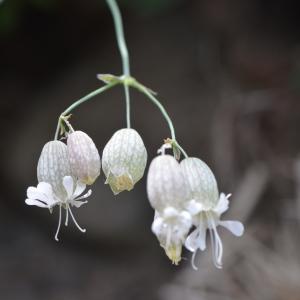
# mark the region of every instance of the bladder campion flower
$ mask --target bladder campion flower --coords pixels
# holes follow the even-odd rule
[[[81,181],[85,184],[90,185],[94,183],[94,182],[100,174],[100,156],[96,147],[92,139],[85,133],[81,131],[75,131],[69,134],[68,133],[67,143],[67,147],[71,171],[73,176],[75,176]]]
[[[85,191],[86,185],[80,181],[75,182],[71,176],[65,176],[62,180],[62,184],[65,190],[64,196],[56,194],[50,184],[46,182],[41,182],[35,187],[29,187],[27,190],[27,199],[24,201],[29,205],[33,205],[44,208],[48,208],[52,214],[53,209],[57,204],[59,207],[59,218],[57,230],[54,239],[58,241],[58,236],[61,224],[61,211],[63,207],[66,211],[65,227],[68,223],[69,212],[74,223],[81,232],[85,232],[86,230],[81,228],[76,221],[73,214],[71,210],[71,206],[79,207],[88,201],[79,201],[86,198],[92,194],[90,189],[85,195],[80,195]]]
[[[109,184],[112,190],[115,195],[125,190],[131,191],[134,186],[143,176],[147,160],[147,152],[143,142],[139,134],[133,129],[119,129],[108,142],[103,150],[102,167],[106,177],[106,184]]]
[[[193,253],[192,262],[193,269],[197,269],[194,262],[197,251],[199,249],[203,251],[206,247],[206,231],[209,230],[213,254],[213,259],[214,263],[217,268],[222,268],[223,245],[217,230],[218,225],[225,227],[235,235],[240,236],[243,234],[244,228],[242,223],[237,221],[224,221],[220,220],[221,215],[230,208],[228,199],[231,195],[219,194],[216,180],[211,170],[204,162],[197,158],[185,158],[180,164],[183,174],[189,185],[190,189],[190,201],[186,207],[193,217],[193,224],[197,228],[186,238],[185,247]]]
[[[64,198],[66,195],[66,191],[63,185],[63,177],[71,175],[71,171],[69,161],[67,148],[66,144],[58,140],[54,140],[49,142],[45,144],[42,150],[38,163],[37,170],[37,174],[38,182],[46,182],[50,184],[55,194],[60,197]]]
[[[155,217],[152,226],[152,231],[157,237],[166,254],[173,263],[177,265],[181,259],[182,246],[192,223],[192,219],[190,214],[183,209],[188,199],[188,189],[178,162],[172,156],[163,154],[155,158],[154,158],[150,165],[147,181],[147,192],[150,203],[155,210]]]

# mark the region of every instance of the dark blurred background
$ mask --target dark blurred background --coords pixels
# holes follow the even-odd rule
[[[209,164],[216,174],[221,192],[232,192],[231,209],[225,217],[244,221],[247,233],[241,238],[233,238],[226,232],[221,232],[225,246],[224,270],[215,270],[211,260],[210,251],[198,255],[199,272],[193,271],[188,260],[183,260],[179,267],[172,266],[165,256],[150,228],[154,213],[147,202],[144,178],[131,193],[125,192],[115,197],[104,183],[104,175],[97,182],[88,205],[74,212],[81,225],[87,228],[87,234],[81,234],[71,225],[62,229],[59,244],[53,238],[57,222],[57,210],[52,216],[46,210],[24,206],[25,194],[27,186],[36,185],[36,165],[43,145],[53,138],[58,116],[69,104],[102,85],[96,78],[97,73],[121,74],[121,65],[111,16],[104,0],[75,1],[65,0],[0,0],[0,106],[1,118],[0,273],[0,300],[70,300],[118,299],[169,300],[279,299],[290,300],[299,299],[300,289],[299,221],[300,215],[300,168],[299,149],[300,109],[299,99],[300,77],[300,23],[298,1],[284,0],[135,0],[119,1],[123,15],[133,77],[156,91],[174,121],[179,141],[191,156],[200,157]],[[100,151],[114,132],[125,125],[125,110],[123,90],[119,87],[98,97],[75,110],[71,121],[75,128],[87,132],[95,141]],[[159,111],[141,95],[132,91],[132,124],[142,135],[151,160],[169,132]],[[189,260],[190,253],[184,253]]]

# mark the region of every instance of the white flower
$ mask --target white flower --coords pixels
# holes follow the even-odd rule
[[[143,176],[147,160],[147,152],[143,142],[139,134],[133,129],[119,129],[112,137],[106,145],[103,151],[102,163],[102,167],[106,177],[106,184],[109,184],[112,190],[115,195],[125,190],[131,191],[134,186]]]
[[[192,262],[193,268],[197,269],[194,262],[195,256],[199,248],[202,251],[206,249],[206,232],[209,230],[213,254],[213,260],[216,267],[221,269],[222,265],[223,245],[217,230],[217,226],[223,226],[237,236],[241,236],[244,231],[244,227],[242,223],[237,221],[224,221],[220,220],[221,216],[229,207],[229,203],[228,199],[230,195],[225,196],[222,192],[219,197],[219,194],[217,184],[214,176],[211,170],[204,162],[197,158],[186,158],[181,163],[181,167],[185,177],[190,187],[190,198],[191,200],[186,207],[193,217],[193,224],[197,228],[186,238],[185,247],[193,253]]]
[[[157,237],[160,243],[161,247],[163,247],[168,257],[172,262],[173,264],[177,265],[181,259],[182,246],[188,233],[192,223],[192,219],[190,214],[185,211],[179,211],[172,207],[167,207],[161,214],[156,210],[154,220],[152,224],[152,231]]]
[[[152,231],[157,237],[166,254],[173,263],[177,265],[181,258],[182,246],[192,224],[192,217],[184,208],[188,199],[188,187],[185,181],[179,164],[174,157],[167,155],[166,156],[163,151],[163,155],[154,158],[150,165],[147,180],[147,192],[150,203],[156,212],[152,227]]]
[[[72,175],[76,176],[79,180],[88,185],[92,185],[100,174],[100,156],[96,147],[92,139],[85,133],[81,131],[75,131],[69,134],[68,133],[67,143],[67,147],[69,159],[70,166]]]
[[[38,163],[37,170],[37,174],[38,182],[46,182],[51,185],[53,190],[56,195],[62,198],[66,197],[66,191],[63,185],[63,177],[71,175],[71,171],[69,161],[67,147],[63,142],[55,140],[56,141],[51,141],[45,144],[42,150]]]
[[[25,200],[26,204],[30,205],[34,205],[43,208],[48,208],[51,213],[53,209],[57,204],[59,207],[59,220],[57,230],[54,239],[58,241],[58,234],[60,229],[61,223],[61,211],[62,207],[66,209],[65,227],[68,223],[69,212],[74,223],[80,231],[85,232],[86,230],[81,228],[76,221],[73,214],[71,210],[71,206],[79,207],[88,201],[79,201],[86,198],[92,194],[90,189],[85,195],[81,195],[84,191],[87,186],[83,183],[77,180],[76,184],[71,176],[65,176],[62,181],[62,184],[65,190],[65,196],[63,197],[56,194],[50,184],[46,182],[41,182],[35,187],[29,187],[27,190],[27,199]]]

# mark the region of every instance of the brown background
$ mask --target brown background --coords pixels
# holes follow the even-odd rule
[[[61,230],[61,241],[57,244],[53,238],[57,222],[57,210],[52,216],[45,210],[25,206],[25,190],[30,185],[36,185],[36,164],[43,145],[53,137],[59,113],[74,101],[102,85],[96,78],[97,73],[121,74],[121,63],[116,44],[112,19],[104,1],[32,0],[4,0],[0,7],[0,64],[1,161],[0,230],[0,299],[45,300],[144,299],[184,300],[205,299],[298,299],[300,284],[299,240],[300,192],[299,132],[300,124],[299,89],[300,81],[299,14],[296,1],[275,0],[271,1],[209,0],[120,1],[123,14],[133,76],[156,91],[174,121],[179,141],[191,156],[197,156],[208,162],[216,174],[221,192],[233,193],[231,204],[232,209],[226,217],[241,220],[246,224],[246,235],[241,239],[232,239],[228,233],[221,231],[225,248],[224,267],[223,271],[215,271],[211,261],[210,251],[198,257],[199,271],[195,273],[186,259],[179,267],[171,266],[150,229],[153,213],[147,201],[144,178],[131,193],[124,192],[115,198],[105,184],[103,174],[96,184],[88,205],[75,212],[81,225],[87,228],[87,234],[81,234],[72,225]],[[73,111],[72,124],[91,135],[100,152],[114,131],[125,126],[124,94],[121,88],[116,88]],[[157,109],[140,94],[132,91],[132,125],[141,133],[151,160],[165,137],[169,137],[168,129]]]

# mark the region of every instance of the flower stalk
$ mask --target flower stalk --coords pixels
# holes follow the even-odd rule
[[[107,3],[109,7],[113,17],[115,28],[117,40],[118,45],[122,61],[123,69],[123,75],[127,77],[130,77],[130,67],[128,50],[127,48],[125,39],[124,34],[123,24],[121,14],[118,6],[115,0],[107,0]],[[126,105],[126,116],[127,128],[131,128],[130,111],[130,99],[129,86],[123,83],[125,95]]]

